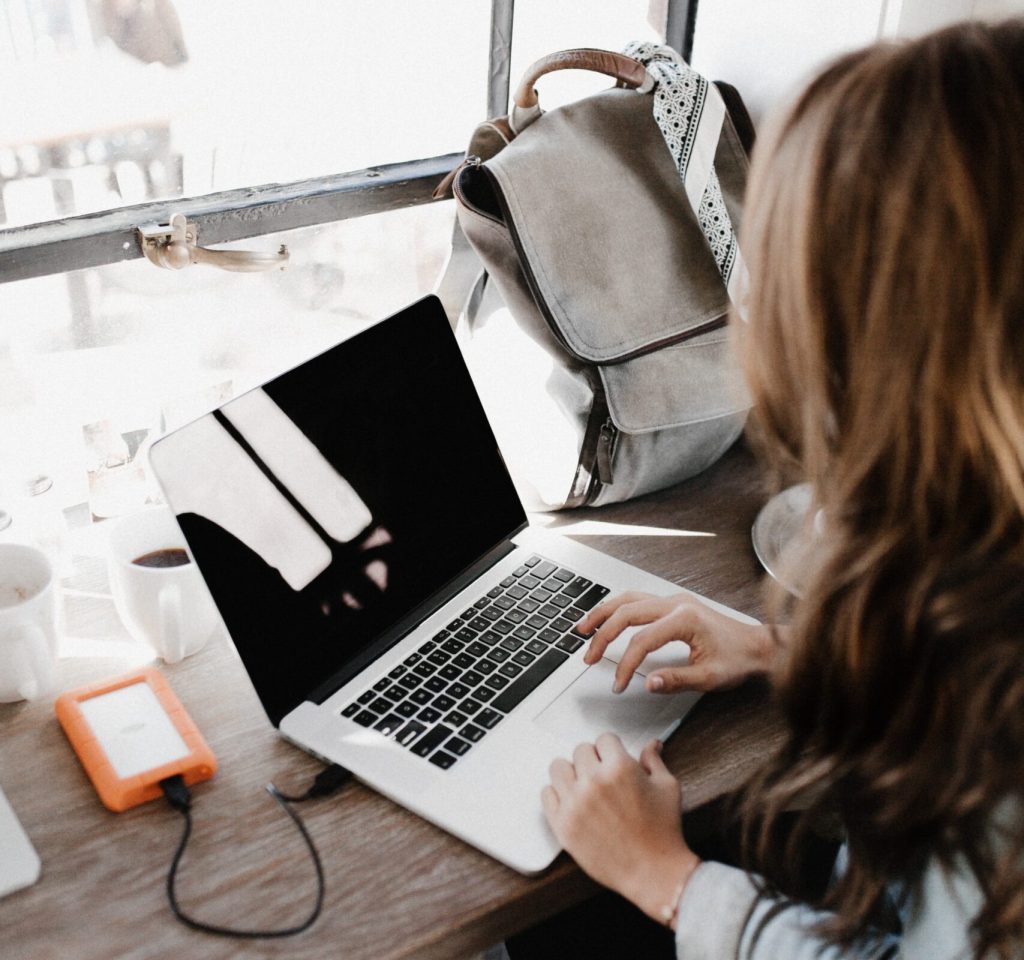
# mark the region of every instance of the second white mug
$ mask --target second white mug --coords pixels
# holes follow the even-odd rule
[[[200,650],[220,625],[221,619],[201,575],[187,550],[184,538],[172,513],[165,508],[153,508],[109,521],[108,550],[108,572],[115,604],[125,626],[134,639],[147,643],[168,663],[175,663]]]

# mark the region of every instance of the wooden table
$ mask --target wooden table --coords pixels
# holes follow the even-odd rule
[[[588,896],[596,889],[564,854],[541,878],[524,878],[358,784],[299,808],[318,844],[325,865],[327,893],[323,916],[306,934],[279,941],[246,942],[216,938],[190,931],[171,918],[164,891],[166,872],[182,827],[180,817],[160,801],[117,815],[103,809],[57,725],[50,702],[0,705],[0,782],[41,856],[44,871],[38,885],[0,900],[0,955],[9,960],[205,957],[372,958],[464,958]],[[265,717],[232,647],[225,638],[178,665],[161,667],[221,761],[217,776],[194,790],[195,831],[179,877],[179,895],[186,909],[216,924],[271,927],[298,922],[310,908],[315,888],[311,863],[293,826],[261,788],[271,780],[284,790],[301,791],[322,766],[279,738]],[[750,454],[740,445],[704,475],[672,489],[626,504],[546,518],[550,525],[595,547],[755,616],[761,614],[761,574],[750,544],[750,526],[764,498],[759,471]],[[781,728],[766,706],[764,690],[748,688],[704,697],[666,747],[666,762],[683,781],[685,806],[691,809],[738,785],[778,741]],[[135,665],[101,648],[101,656],[68,656],[60,662],[61,688],[103,678]],[[102,602],[102,574],[93,569],[94,583],[71,582],[69,624],[79,604]]]

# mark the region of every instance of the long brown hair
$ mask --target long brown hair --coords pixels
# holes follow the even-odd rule
[[[743,233],[751,277],[749,324],[735,323],[761,436],[777,464],[796,468],[811,484],[825,529],[800,602],[794,604],[777,693],[789,728],[786,745],[748,789],[746,811],[754,861],[776,887],[793,850],[773,848],[774,828],[786,808],[807,806],[790,841],[795,846],[822,811],[837,808],[847,830],[850,868],[821,904],[837,912],[824,931],[836,942],[849,943],[869,932],[891,881],[915,889],[930,858],[972,870],[986,899],[972,929],[975,957],[1006,956],[1024,940],[1024,838],[1020,814],[994,839],[1003,803],[1024,800],[1024,149],[1024,20],[993,26],[964,24],[906,44],[881,44],[842,58],[823,72],[763,137],[755,152]]]

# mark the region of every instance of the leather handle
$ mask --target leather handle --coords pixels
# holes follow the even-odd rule
[[[541,76],[554,71],[566,69],[580,69],[601,73],[614,78],[622,87],[635,88],[642,86],[648,77],[645,67],[636,60],[619,53],[593,48],[577,48],[554,53],[538,60],[528,68],[514,94],[513,103],[523,109],[534,107],[539,103],[534,85]]]

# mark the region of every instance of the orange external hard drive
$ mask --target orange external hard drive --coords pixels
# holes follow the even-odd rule
[[[211,778],[218,767],[214,755],[161,673],[152,666],[129,674],[63,693],[56,700],[56,713],[62,727],[105,806],[116,813],[162,796],[161,781],[180,773],[187,786]]]

